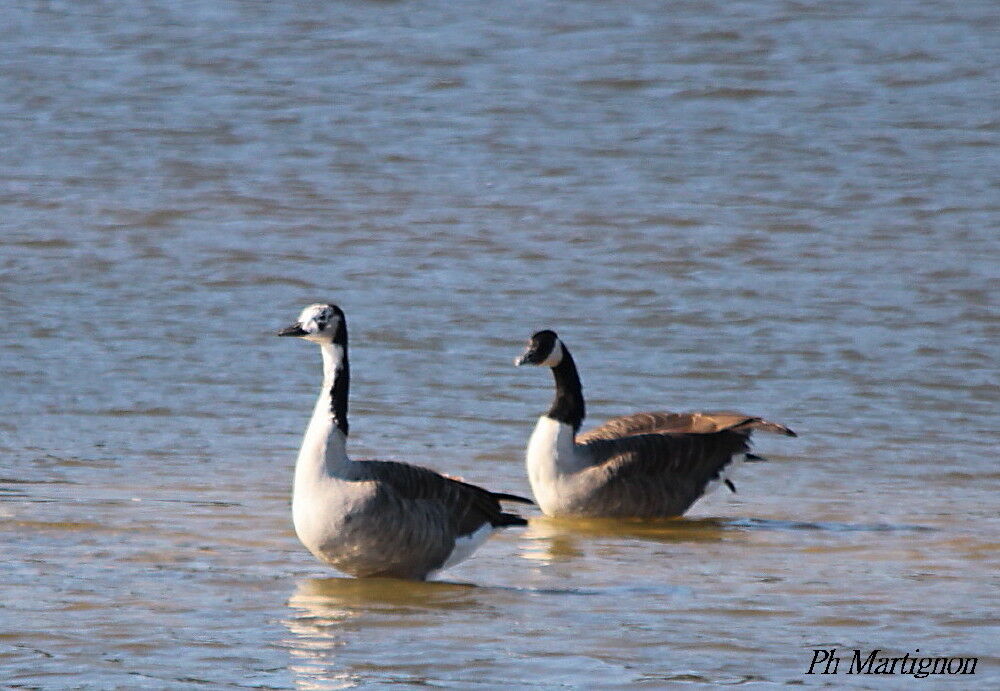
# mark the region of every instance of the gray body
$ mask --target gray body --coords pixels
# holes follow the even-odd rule
[[[524,518],[501,511],[500,499],[532,503],[528,499],[497,493],[446,477],[428,469],[397,462],[351,460],[346,453],[349,380],[346,322],[342,312],[334,305],[313,305],[305,309],[296,324],[282,331],[281,335],[301,337],[320,344],[323,360],[323,385],[296,461],[293,494],[293,521],[299,539],[317,558],[348,574],[362,577],[375,576],[423,579],[468,557],[496,528],[512,525],[526,525]]]
[[[556,385],[556,396],[550,411],[539,419],[528,443],[526,462],[529,479],[537,503],[546,515],[593,517],[669,517],[681,515],[699,498],[722,482],[736,489],[728,475],[742,459],[763,460],[749,453],[751,432],[761,430],[796,436],[789,428],[760,418],[732,412],[704,413],[641,413],[615,418],[583,435],[576,435],[586,412],[582,389],[573,358],[553,331],[537,332],[518,363],[552,367]]]
[[[592,517],[669,517],[682,515],[695,501],[722,482],[730,481],[733,468],[749,450],[749,437],[754,428],[789,434],[787,428],[756,418],[731,413],[715,414],[642,413],[615,419],[585,434],[576,436],[569,425],[544,417],[539,422],[529,444],[527,458],[529,478],[537,502],[546,515]],[[711,420],[723,421],[718,429],[710,430],[696,424]],[[562,443],[548,444],[545,440],[553,435],[566,439]]]
[[[452,480],[429,470],[400,463],[369,460],[350,461],[340,476],[307,486],[297,485],[293,500],[296,531],[302,541],[316,557],[345,573],[358,577],[381,576],[421,579],[466,557],[498,526],[520,523],[510,515],[502,513],[497,499],[486,490]]]

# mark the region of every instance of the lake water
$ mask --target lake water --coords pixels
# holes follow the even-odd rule
[[[993,0],[885,2],[260,2],[16,0],[0,7],[0,532],[0,683],[13,688],[609,688],[734,685],[908,685],[912,677],[805,676],[815,648],[980,657],[976,677],[923,680],[959,688],[1000,686],[997,467],[1000,340],[1000,15]],[[529,529],[501,534],[436,584],[341,579],[302,549],[290,528],[290,479],[295,454],[320,380],[316,348],[272,336],[309,301],[336,301],[347,311],[352,337],[352,455],[418,462],[500,491],[528,493],[522,447],[552,394],[549,374],[511,366],[533,330],[554,327],[575,352],[593,423],[633,410],[737,408],[791,425],[799,440],[759,435],[756,449],[772,461],[744,468],[736,495],[720,492],[698,502],[685,520],[655,523],[547,521],[532,510]]]

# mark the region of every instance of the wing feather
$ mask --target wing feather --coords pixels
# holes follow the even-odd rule
[[[758,430],[778,433],[790,436],[797,436],[794,432],[785,426],[757,417],[736,412],[720,411],[710,412],[676,413],[672,412],[646,412],[613,418],[602,425],[577,437],[577,442],[583,444],[599,439],[610,440],[638,434],[710,434],[723,431],[749,431]]]
[[[500,505],[500,499],[510,499],[515,495],[496,495],[482,487],[446,477],[432,470],[404,463],[388,461],[358,461],[364,463],[371,478],[389,488],[401,499],[415,501],[432,501],[443,506],[449,522],[458,535],[469,535],[486,522],[494,526],[523,525],[527,522],[514,514],[504,513]]]
[[[585,505],[580,506],[581,512],[607,516],[657,516],[680,515],[703,494],[708,483],[719,478],[723,468],[730,463],[734,455],[746,452],[749,447],[747,431],[724,430],[710,433],[644,433],[611,439],[592,436],[580,446],[581,452],[589,454],[594,463],[582,473],[581,481],[589,485]]]

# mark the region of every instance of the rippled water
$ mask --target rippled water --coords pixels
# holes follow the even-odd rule
[[[980,656],[976,685],[1000,685],[997,554],[1000,164],[1000,19],[994,2],[471,2],[52,2],[8,2],[0,11],[0,373],[0,525],[7,554],[0,568],[0,681],[12,687],[154,688],[233,687],[321,689],[394,684],[465,688],[824,683],[804,674],[815,647]],[[291,463],[319,381],[318,353],[269,335],[312,300],[335,300],[347,310],[353,339],[352,453],[412,461],[505,491],[526,492],[522,446],[552,392],[547,374],[510,366],[533,329],[558,328],[581,367],[592,423],[632,410],[738,408],[790,424],[800,439],[758,438],[771,463],[746,467],[735,495],[717,493],[697,503],[687,519],[662,523],[562,522],[535,517],[527,530],[500,535],[438,584],[340,580],[299,547],[289,524]],[[839,674],[836,685],[881,683]]]

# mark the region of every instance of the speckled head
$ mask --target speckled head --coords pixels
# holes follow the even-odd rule
[[[343,311],[337,305],[317,303],[310,305],[303,310],[295,323],[279,331],[276,335],[298,337],[317,343],[336,343],[343,344],[346,340],[346,319]]]

